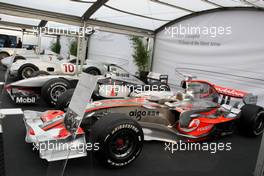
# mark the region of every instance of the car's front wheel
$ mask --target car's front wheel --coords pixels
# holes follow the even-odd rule
[[[55,78],[50,80],[45,83],[41,90],[41,95],[44,100],[49,104],[54,106],[55,104],[56,106],[59,97],[65,92],[69,89],[71,88],[71,87],[70,83],[66,80],[59,78]]]
[[[94,144],[97,143],[99,144],[99,150],[95,151],[95,156],[97,160],[107,166],[116,167],[121,167],[125,166],[129,164],[137,158],[141,152],[143,146],[143,142],[144,138],[142,129],[140,125],[134,120],[129,117],[117,113],[115,114],[110,114],[105,116],[101,118],[97,121],[95,123],[91,128],[90,135],[91,140]]]
[[[249,105],[244,105],[241,109],[240,122],[239,126],[242,133],[245,133],[246,135],[253,136],[257,136],[263,133],[264,129],[264,110],[262,107],[255,105],[247,104]]]
[[[89,67],[85,69],[84,72],[92,75],[101,75],[101,74],[100,70],[95,67]]]
[[[21,66],[18,71],[18,77],[19,79],[23,79],[30,78],[34,72],[38,71],[38,69],[35,65],[31,64],[25,64]]]

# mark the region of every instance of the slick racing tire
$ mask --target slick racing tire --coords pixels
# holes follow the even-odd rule
[[[95,67],[89,67],[85,69],[84,72],[92,75],[101,75],[101,74],[100,70]]]
[[[239,128],[241,131],[243,133],[249,136],[257,136],[262,134],[264,130],[264,110],[262,107],[255,105],[247,104],[249,105],[245,105],[241,108],[240,121]]]
[[[48,72],[44,71],[34,71],[31,75],[30,77],[34,77],[41,76],[50,75]]]
[[[149,90],[152,91],[170,91],[170,89],[169,85],[168,85],[164,83],[158,82],[154,82],[149,84],[150,88]]]
[[[69,89],[71,88],[71,87],[70,83],[66,80],[59,78],[55,78],[50,80],[45,83],[41,90],[41,95],[44,100],[49,104],[54,106],[55,105],[56,105],[58,98],[65,92]]]
[[[75,89],[68,89],[66,92],[62,93],[62,95],[58,97],[57,103],[56,105],[57,109],[61,110],[65,112],[66,112],[69,105]]]
[[[129,117],[125,116],[122,114],[114,113],[105,116],[101,118],[91,127],[90,137],[92,144],[98,143],[100,148],[96,151],[94,151],[94,155],[96,159],[104,165],[107,166],[116,168],[125,166],[129,164],[135,160],[140,154],[142,150],[143,146],[143,142],[144,138],[142,129],[140,125],[136,121]]]
[[[35,65],[31,64],[25,64],[21,66],[18,71],[18,77],[19,79],[23,79],[30,78],[34,72],[35,72],[39,70]]]

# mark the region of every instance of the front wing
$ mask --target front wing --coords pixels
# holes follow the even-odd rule
[[[24,121],[26,128],[26,136],[25,141],[28,143],[33,143],[35,147],[39,152],[40,158],[45,159],[48,161],[54,161],[67,159],[74,158],[83,157],[87,155],[86,148],[85,150],[86,142],[84,133],[79,133],[77,137],[73,141],[69,134],[65,133],[65,129],[64,125],[61,125],[56,128],[52,128],[48,130],[44,130],[40,127],[45,125],[41,117],[44,113],[33,111],[24,111]],[[56,121],[61,123],[65,116],[59,116],[52,122],[56,123]]]

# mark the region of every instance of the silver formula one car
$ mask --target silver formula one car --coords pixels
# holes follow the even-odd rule
[[[92,96],[93,101],[97,100],[122,98],[138,96],[145,96],[149,92],[166,91],[170,91],[170,88],[168,84],[168,75],[164,75],[157,73],[149,72],[147,76],[147,81],[143,82],[135,77],[127,75],[114,74],[110,72],[105,76],[108,78],[99,80],[95,90]],[[67,110],[69,104],[74,93],[75,89],[69,89],[62,94],[58,99],[56,104],[58,109],[65,111]]]
[[[66,90],[74,88],[79,80],[79,76],[73,75],[43,75],[45,76],[40,76],[26,79],[14,82],[5,86],[5,88],[8,93],[13,101],[18,104],[33,104],[37,102],[41,97],[49,104],[53,106],[57,104],[58,99]],[[128,97],[131,91],[126,85],[146,85],[145,83],[119,66],[112,64],[100,63],[96,63],[97,67],[91,66],[86,68],[86,71],[91,74],[104,74],[103,76],[107,77],[98,87],[96,96],[98,97],[101,96],[105,98],[117,98]],[[113,83],[113,88],[118,88],[124,90],[124,91],[117,93],[113,92],[111,86]],[[152,73],[151,72],[152,80],[156,79],[157,75]],[[65,100],[64,104],[68,102]],[[106,84],[108,86],[102,86]]]
[[[232,134],[237,127],[244,133],[251,136],[257,136],[263,133],[264,127],[264,112],[263,108],[256,105],[257,98],[249,93],[233,89],[222,87],[200,80],[189,80],[183,83],[184,92],[175,94],[175,96],[165,95],[169,92],[164,92],[159,96],[150,96],[135,98],[96,101],[88,104],[80,128],[77,124],[74,115],[67,113],[66,117],[62,111],[47,111],[43,113],[30,111],[26,111],[24,119],[27,131],[26,138],[26,142],[37,144],[37,146],[47,145],[50,143],[54,146],[60,145],[69,146],[59,150],[40,150],[40,157],[49,161],[71,158],[82,157],[87,155],[87,151],[81,147],[76,150],[77,146],[85,146],[86,141],[90,141],[95,150],[94,151],[95,156],[103,163],[111,166],[118,167],[127,165],[136,159],[140,154],[143,144],[143,140],[155,140],[169,142],[176,142],[180,140],[187,142],[195,142]],[[71,138],[71,132],[72,128],[77,130],[76,138]],[[240,99],[239,103],[231,104],[230,98]]]

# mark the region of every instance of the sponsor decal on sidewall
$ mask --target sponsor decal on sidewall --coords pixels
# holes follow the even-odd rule
[[[36,103],[36,97],[15,97],[15,103],[20,104],[32,104]]]

